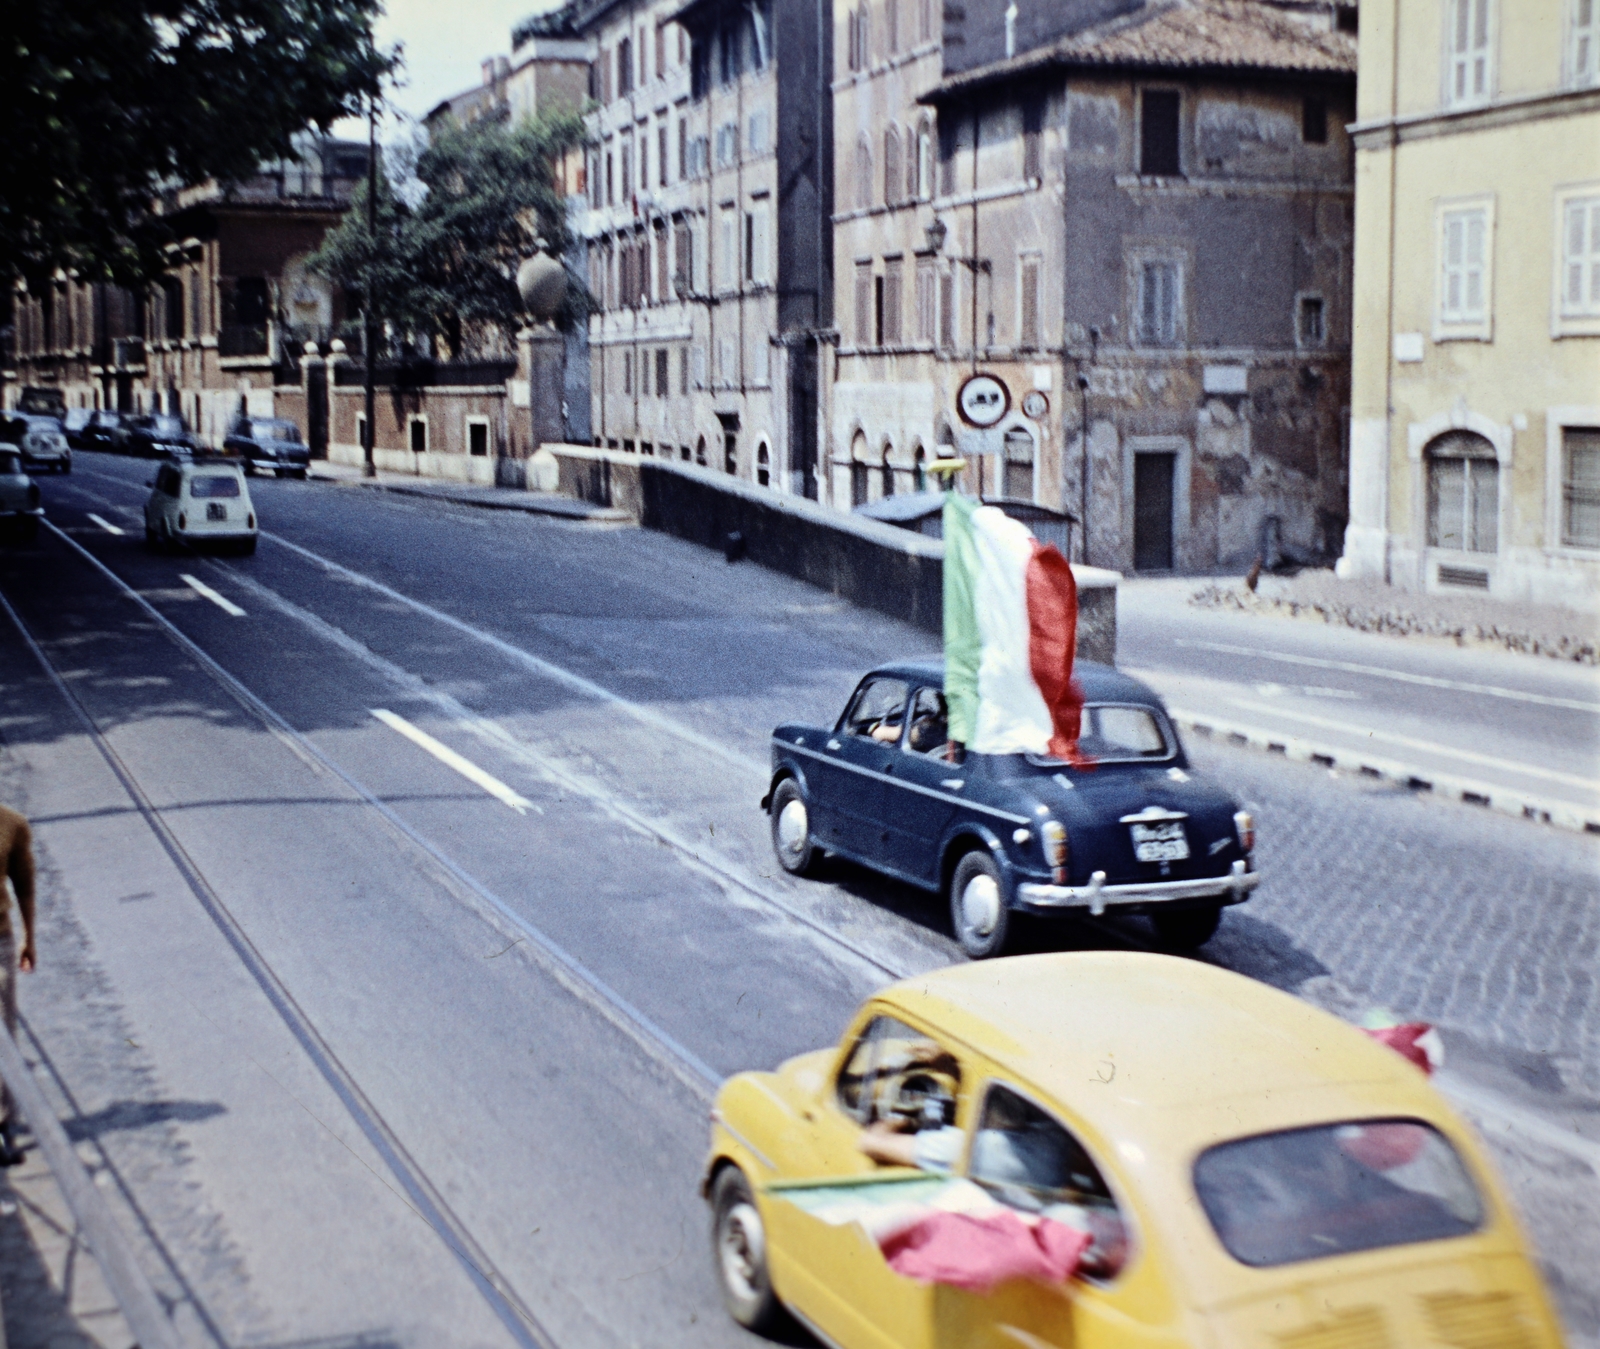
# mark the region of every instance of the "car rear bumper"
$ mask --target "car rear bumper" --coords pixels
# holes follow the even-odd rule
[[[31,517],[43,519],[45,514],[44,507],[19,508],[14,509],[0,507],[0,519],[20,519]]]
[[[1096,916],[1108,908],[1137,906],[1158,907],[1175,902],[1198,900],[1219,900],[1225,903],[1240,903],[1260,884],[1260,873],[1247,871],[1245,861],[1234,861],[1229,875],[1174,881],[1145,882],[1107,885],[1104,872],[1094,872],[1085,886],[1063,886],[1025,882],[1017,886],[1016,894],[1019,907],[1047,911],[1067,909],[1085,909]]]

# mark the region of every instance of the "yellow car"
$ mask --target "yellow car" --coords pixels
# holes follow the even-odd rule
[[[1504,1192],[1481,1146],[1419,1069],[1359,1030],[1265,985],[1203,964],[1155,954],[1107,952],[1031,956],[956,966],[890,986],[861,1007],[838,1047],[729,1079],[716,1098],[703,1191],[711,1204],[714,1265],[731,1315],[752,1330],[772,1329],[786,1310],[827,1344],[849,1349],[1233,1349],[1539,1349],[1561,1345],[1561,1333]],[[961,1270],[903,1275],[908,1221],[929,1232],[956,1210],[992,1231],[1072,1231],[1082,1253],[1075,1270],[1056,1279],[1019,1276],[979,1288]],[[861,1148],[864,1135],[880,1146],[887,1135],[924,1169],[876,1163]],[[950,1249],[980,1265],[987,1255],[961,1245],[969,1225]]]

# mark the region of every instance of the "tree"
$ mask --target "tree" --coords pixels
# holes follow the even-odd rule
[[[164,230],[152,204],[163,189],[215,179],[227,183],[252,177],[262,161],[289,156],[294,134],[359,111],[363,100],[397,59],[374,48],[371,31],[377,0],[8,0],[0,61],[0,270],[40,283],[60,269],[134,285],[160,272]]]
[[[550,113],[512,125],[490,120],[446,125],[416,158],[416,204],[410,207],[385,176],[380,177],[377,238],[369,236],[364,190],[309,264],[359,298],[365,295],[371,265],[378,313],[390,324],[415,336],[441,340],[453,356],[460,356],[472,333],[496,332],[508,342],[525,321],[515,281],[517,267],[541,238],[550,254],[560,258],[571,243],[556,167],[562,153],[587,142],[580,113]],[[574,285],[562,323],[569,324],[588,312],[587,292]]]

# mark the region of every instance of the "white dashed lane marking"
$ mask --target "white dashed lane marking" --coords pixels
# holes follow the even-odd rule
[[[238,617],[245,616],[246,611],[192,575],[180,573],[180,579],[198,594],[215,604],[231,616]]]
[[[97,514],[89,513],[87,518],[109,534],[121,536],[125,534],[125,531]]]
[[[542,815],[542,810],[508,786],[444,744],[393,712],[385,709],[370,709],[373,716],[432,755],[440,761],[520,814],[525,814],[530,807]]]

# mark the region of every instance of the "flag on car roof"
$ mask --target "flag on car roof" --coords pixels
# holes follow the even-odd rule
[[[1057,1284],[1073,1277],[1092,1242],[1091,1234],[1050,1218],[1020,1212],[998,1203],[982,1188],[965,1179],[921,1174],[905,1177],[810,1183],[780,1182],[769,1186],[769,1192],[830,1225],[859,1224],[896,1273],[923,1283],[946,1285],[981,1294],[1017,1278]]]
[[[994,754],[1033,752],[1077,762],[1083,694],[1073,678],[1077,617],[1077,591],[1070,565],[1055,546],[1040,543],[1025,526],[1000,511],[953,492],[946,495],[943,515],[945,682],[950,737],[976,752]]]

